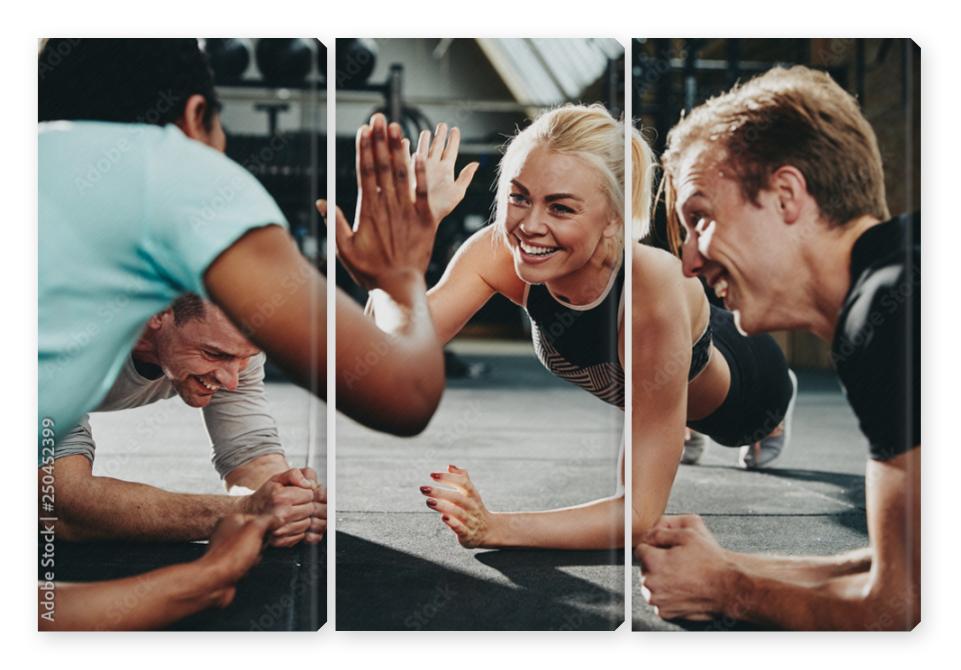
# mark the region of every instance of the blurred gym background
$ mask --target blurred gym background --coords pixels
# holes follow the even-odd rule
[[[377,110],[401,124],[414,145],[421,129],[433,130],[440,121],[460,127],[462,139],[457,169],[476,159],[481,165],[462,203],[440,227],[427,279],[428,286],[435,284],[455,251],[471,234],[488,223],[491,212],[496,169],[505,141],[542,111],[567,102],[603,103],[616,118],[623,114],[624,86],[624,48],[613,39],[377,39],[351,38],[336,41],[336,201],[350,219],[356,205],[355,132]],[[521,339],[527,337],[528,322],[519,308],[498,295],[479,312],[461,334],[465,337]],[[336,283],[357,298],[364,298],[339,265]],[[449,375],[467,372],[448,356]]]
[[[746,80],[777,65],[804,65],[827,71],[838,84],[857,97],[864,114],[876,132],[885,169],[888,203],[892,215],[920,209],[920,50],[908,39],[861,39],[819,38],[815,39],[634,39],[632,46],[632,112],[636,125],[641,127],[658,156],[664,149],[667,133],[685,111],[730,88],[735,82]],[[829,346],[807,332],[775,333],[793,368],[831,368]],[[666,246],[664,210],[662,205],[656,209],[651,244]]]

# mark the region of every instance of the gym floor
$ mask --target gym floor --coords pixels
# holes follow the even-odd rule
[[[489,372],[478,380],[451,380],[437,415],[422,436],[408,440],[379,435],[338,416],[337,625],[339,630],[376,629],[613,629],[621,622],[623,578],[620,552],[590,552],[465,550],[427,506],[417,487],[430,482],[428,473],[452,463],[468,470],[490,510],[533,510],[580,503],[612,493],[623,415],[543,371],[525,343],[496,345],[467,342],[455,347],[466,362],[487,364]],[[773,469],[749,473],[736,468],[737,450],[710,444],[699,466],[681,466],[667,512],[701,514],[724,546],[741,551],[823,555],[866,545],[864,505],[865,444],[833,373],[801,371],[790,446]],[[644,602],[639,591],[639,567],[632,568],[633,630],[711,630],[750,629],[747,625],[730,621],[690,624],[660,620]]]
[[[530,343],[458,342],[453,347],[467,363],[484,363],[490,370],[478,380],[450,380],[439,410],[424,434],[408,440],[374,433],[345,418],[337,417],[337,629],[349,630],[612,630],[623,621],[624,564],[622,550],[585,552],[464,549],[434,511],[428,509],[418,487],[432,482],[428,474],[452,464],[468,470],[489,509],[500,511],[542,510],[581,503],[613,494],[616,484],[616,464],[622,438],[623,414],[572,385],[550,375],[533,356]]]
[[[91,414],[91,424],[98,447],[93,474],[154,485],[173,492],[224,494],[223,484],[210,461],[210,446],[200,412],[175,398],[137,409]],[[326,620],[326,547],[324,543],[312,547],[302,546],[289,549],[267,548],[260,563],[239,583],[234,603],[222,610],[208,610],[180,622],[174,627],[183,630],[317,630]],[[57,542],[57,579],[64,581],[89,581],[123,577],[202,556],[206,543],[147,543],[101,542],[77,543]],[[291,466],[302,467],[307,463],[308,440],[315,430],[325,431],[324,406],[305,391],[289,383],[267,382],[267,397]],[[326,462],[324,448],[315,447],[309,463],[325,482]]]
[[[830,371],[798,372],[799,395],[795,408],[791,442],[773,468],[751,472],[737,469],[737,450],[710,444],[698,466],[681,465],[668,505],[668,514],[699,513],[724,547],[739,551],[796,555],[805,554],[829,554],[867,546],[864,492],[864,474],[868,451],[855,418],[841,392],[835,376]],[[740,622],[721,620],[705,623],[668,622],[658,618],[640,594],[638,565],[632,567],[633,630],[746,630],[752,628]]]

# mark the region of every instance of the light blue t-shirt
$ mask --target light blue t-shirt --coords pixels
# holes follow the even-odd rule
[[[89,122],[54,122],[40,124],[38,147],[39,183],[38,351],[39,365],[39,444],[46,448],[51,426],[55,441],[69,432],[84,413],[96,407],[109,390],[148,319],[186,291],[206,295],[202,276],[209,265],[248,230],[269,224],[288,225],[275,201],[249,172],[219,152],[185,136],[176,126]]]

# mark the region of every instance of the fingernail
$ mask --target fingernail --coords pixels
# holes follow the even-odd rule
[[[441,476],[439,473],[431,473],[430,475],[432,479],[437,480],[439,480]]]
[[[449,521],[449,517],[447,515],[443,515],[442,518],[442,519],[444,522],[448,522]]]
[[[423,494],[428,495],[432,490],[432,488],[428,486],[422,486],[421,485],[420,490]]]
[[[389,129],[391,136],[395,138],[400,138],[400,134],[401,135],[399,126],[395,124],[392,124]]]
[[[432,508],[436,507],[437,503],[438,502],[434,499],[430,498],[425,502],[427,506]]]

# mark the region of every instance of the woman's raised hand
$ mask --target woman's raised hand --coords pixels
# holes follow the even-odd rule
[[[384,115],[376,114],[370,124],[362,126],[357,133],[357,173],[359,194],[354,226],[350,226],[340,209],[336,213],[336,239],[338,256],[354,280],[366,290],[381,288],[390,293],[392,286],[414,274],[421,276],[426,272],[433,246],[435,229],[428,200],[426,162],[417,156],[410,162],[399,124],[387,124]],[[317,202],[318,211],[327,218],[327,202],[321,200]],[[412,190],[409,172],[412,166],[415,175]]]
[[[479,163],[473,161],[464,167],[456,178],[454,174],[456,161],[460,143],[460,133],[457,127],[450,128],[444,123],[439,123],[433,136],[430,131],[425,130],[420,133],[416,152],[412,158],[412,165],[419,155],[425,161],[428,190],[428,199],[435,227],[462,201],[468,187],[479,167]]]
[[[429,474],[435,482],[444,486],[420,486],[421,493],[427,497],[426,503],[428,507],[440,513],[442,521],[455,533],[460,544],[466,548],[473,548],[486,546],[492,543],[496,516],[487,510],[478,492],[471,481],[468,472],[450,464],[447,472],[436,472]]]

